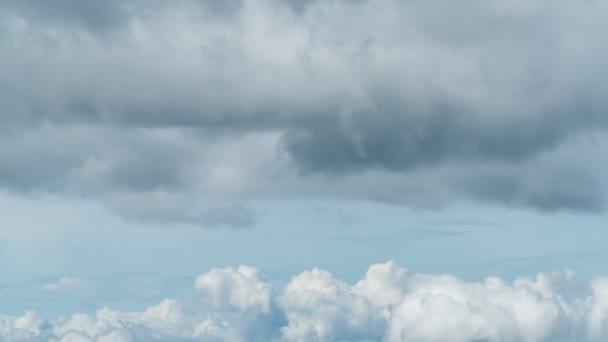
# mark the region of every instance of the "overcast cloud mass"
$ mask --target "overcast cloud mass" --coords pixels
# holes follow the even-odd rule
[[[1,119],[0,186],[9,191],[83,196],[97,200],[127,217],[148,221],[180,221],[211,225],[204,208],[210,202],[243,215],[242,203],[251,198],[322,197],[385,201],[429,209],[469,201],[552,211],[562,209],[597,211],[604,209],[605,193],[605,154],[607,49],[602,36],[608,6],[600,1],[465,1],[453,6],[440,1],[101,1],[8,1],[0,4],[0,113]],[[235,226],[245,226],[256,220],[240,218]]]

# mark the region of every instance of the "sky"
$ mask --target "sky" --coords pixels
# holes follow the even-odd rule
[[[435,0],[105,0],[5,0],[0,3],[0,341],[229,341],[604,341],[608,339],[607,193],[608,189],[608,47],[602,33],[608,29],[608,4],[598,0],[464,0],[457,3]]]

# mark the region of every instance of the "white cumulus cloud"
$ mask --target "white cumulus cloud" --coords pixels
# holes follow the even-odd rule
[[[602,341],[608,339],[608,278],[599,278],[592,281],[584,294],[573,297],[566,289],[573,276],[571,271],[542,273],[533,278],[519,278],[510,283],[496,277],[489,277],[479,282],[466,281],[450,275],[410,274],[393,261],[371,266],[361,280],[353,284],[338,279],[327,271],[315,268],[294,276],[283,289],[275,289],[256,268],[246,266],[210,270],[196,278],[195,287],[203,297],[200,303],[187,303],[201,310],[186,309],[175,300],[167,299],[140,312],[124,312],[103,308],[92,315],[79,313],[66,317],[43,318],[31,310],[20,316],[0,315],[0,341],[225,341],[229,342],[252,341],[475,341]]]

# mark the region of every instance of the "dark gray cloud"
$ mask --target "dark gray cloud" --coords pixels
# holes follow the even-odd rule
[[[232,203],[234,204],[207,207],[200,217],[200,221],[205,225],[211,227],[216,227],[220,228],[224,227],[233,228],[244,228],[253,226],[256,223],[258,215],[254,209],[250,207]]]
[[[350,115],[347,122],[340,122],[340,118],[332,117],[291,128],[284,136],[285,147],[303,169],[314,171],[340,171],[373,167],[385,168],[398,171],[418,167],[426,167],[455,160],[477,161],[500,160],[520,162],[558,144],[587,127],[591,126],[584,117],[548,115],[543,119],[526,118],[506,120],[473,115],[469,109],[445,105],[427,112],[417,112],[415,118],[408,115],[407,103],[389,108],[376,108],[370,112],[355,112]]]
[[[578,210],[601,211],[605,205],[604,192],[601,183],[595,176],[583,171],[569,167],[546,169],[541,166],[534,168],[522,168],[513,170],[503,169],[494,169],[465,174],[457,179],[454,186],[473,197],[504,204],[532,206],[547,211],[553,211],[565,208]]]
[[[543,209],[602,210],[604,202],[603,151],[608,103],[605,98],[608,51],[601,36],[608,7],[599,2],[539,1],[484,2],[470,0],[455,6],[439,1],[150,1],[61,1],[51,3],[36,1],[4,1],[0,6],[0,133],[0,187],[14,191],[77,194],[96,198],[127,216],[148,216],[163,221],[189,221],[200,199],[217,200],[312,196],[377,200],[414,206],[438,207],[463,200]],[[232,222],[232,226],[251,225],[252,216],[238,210],[236,215],[208,214],[208,221]],[[132,200],[154,202],[152,211],[133,204]]]
[[[41,22],[45,24],[58,25],[69,27],[76,26],[76,29],[85,28],[92,31],[96,31],[110,29],[123,24],[130,19],[131,14],[130,11],[135,2],[130,3],[116,0],[110,0],[101,2],[89,0],[80,1],[70,0],[61,0],[50,2],[43,2],[32,0],[8,0],[1,3],[0,8],[4,11],[9,11],[17,15],[25,17],[33,21]]]

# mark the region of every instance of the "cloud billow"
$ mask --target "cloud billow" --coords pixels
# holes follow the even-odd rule
[[[457,6],[435,1],[303,1],[185,1],[170,5],[162,1],[65,2],[50,6],[36,1],[8,1],[0,4],[0,121],[0,187],[14,191],[85,195],[116,209],[125,197],[144,202],[173,197],[180,204],[161,209],[165,221],[188,222],[197,213],[197,201],[227,201],[285,196],[294,198],[307,196],[384,200],[411,206],[436,207],[464,200],[548,210],[568,209],[598,211],[603,209],[605,180],[602,174],[606,111],[604,66],[608,52],[600,36],[608,8],[599,2],[574,3],[566,1],[484,3],[470,0]]]
[[[167,299],[140,312],[124,312],[103,308],[92,314],[74,314],[70,316],[45,319],[33,312],[27,312],[22,316],[0,315],[0,338],[4,340],[53,341],[281,341],[440,341],[448,339],[452,341],[603,341],[608,335],[607,281],[604,277],[593,280],[583,296],[573,296],[571,292],[573,273],[569,271],[542,273],[533,278],[518,278],[510,284],[494,276],[478,282],[468,282],[449,275],[411,274],[393,262],[371,265],[365,275],[353,285],[338,279],[327,271],[315,268],[294,276],[283,290],[275,289],[256,268],[246,266],[213,269],[196,278],[195,285],[206,303],[191,303],[188,309],[175,300]],[[89,283],[72,279],[67,288],[45,286],[46,291],[74,290],[75,285],[87,287]]]

